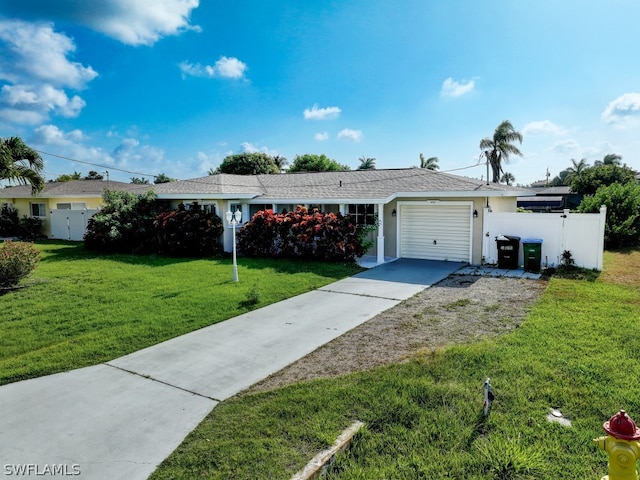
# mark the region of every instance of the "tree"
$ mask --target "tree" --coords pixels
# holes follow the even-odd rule
[[[594,166],[607,165],[615,165],[620,166],[622,158],[622,156],[614,153],[612,153],[604,156],[602,161],[598,160],[594,162]]]
[[[264,153],[248,153],[244,153],[231,155],[226,157],[218,168],[215,173],[221,173],[241,175],[272,174],[281,172],[279,168],[275,163],[272,157]]]
[[[288,171],[289,172],[314,172],[337,171],[347,171],[351,169],[347,166],[339,163],[323,154],[319,155],[311,154],[304,154],[302,155],[297,155]]]
[[[79,172],[74,171],[74,173],[72,174],[63,174],[58,176],[54,181],[57,182],[66,182],[74,180],[80,180],[81,178],[81,173]]]
[[[130,179],[132,184],[149,184],[149,180],[145,178],[131,177]]]
[[[521,133],[516,131],[509,120],[505,120],[496,127],[492,138],[486,137],[481,140],[479,147],[482,151],[480,158],[484,157],[490,165],[492,169],[492,183],[499,183],[501,173],[503,173],[502,166],[502,161],[508,163],[510,154],[522,156],[522,152],[513,144],[515,142],[522,143],[523,138]]]
[[[289,164],[288,160],[284,157],[279,155],[276,155],[272,157],[272,159],[274,163],[278,168],[281,173],[285,170],[285,166]]]
[[[20,184],[25,185],[30,184],[33,195],[44,188],[45,181],[41,171],[44,169],[44,163],[38,152],[28,146],[18,137],[10,137],[6,139],[0,138],[0,180],[4,180],[15,181]]]
[[[89,171],[88,175],[84,177],[84,180],[103,180],[104,177],[96,171]]]
[[[376,160],[375,158],[370,158],[363,156],[362,157],[358,159],[361,163],[359,167],[356,169],[361,170],[372,170],[376,169],[376,168],[375,164]]]
[[[585,213],[597,213],[602,205],[607,206],[607,211],[605,227],[605,241],[608,248],[614,248],[626,246],[636,246],[640,244],[640,186],[633,182],[629,182],[623,185],[616,183],[598,188],[593,196],[586,197],[578,207],[579,211]]]
[[[571,184],[571,183],[576,176],[580,176],[589,166],[585,158],[582,158],[578,163],[575,159],[571,159],[572,166],[565,170],[566,174],[563,180],[563,184],[567,185]]]
[[[571,182],[571,191],[580,195],[594,195],[599,187],[611,185],[615,183],[624,184],[636,181],[635,177],[636,173],[628,167],[624,166],[618,166],[614,164],[594,164],[594,166],[585,169],[579,176],[575,176]]]
[[[509,172],[505,172],[502,176],[501,178],[501,182],[504,183],[509,186],[512,185],[513,182],[515,182],[515,178],[514,175]]]
[[[169,177],[164,173],[160,173],[160,174],[154,177],[154,184],[158,184],[174,182],[176,180],[174,179]]]
[[[438,157],[431,157],[427,159],[425,159],[423,154],[421,152],[420,154],[420,168],[422,168],[435,171],[439,169],[439,165],[438,164],[439,160]]]

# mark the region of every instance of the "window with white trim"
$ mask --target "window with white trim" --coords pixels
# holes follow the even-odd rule
[[[57,203],[56,206],[57,210],[58,209],[83,210],[86,209],[86,203],[82,202],[74,202],[70,203]]]
[[[30,203],[31,216],[34,217],[46,217],[46,205],[43,203]]]
[[[347,214],[355,219],[356,224],[361,225],[374,225],[376,222],[375,204],[348,204]]]

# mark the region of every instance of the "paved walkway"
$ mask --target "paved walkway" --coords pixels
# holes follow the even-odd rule
[[[56,478],[79,471],[81,480],[146,479],[163,459],[167,457],[219,402],[234,395],[362,323],[458,270],[463,265],[455,263],[400,259],[313,291],[193,332],[100,365],[11,384],[0,387],[0,478]],[[42,475],[55,469],[57,475]]]

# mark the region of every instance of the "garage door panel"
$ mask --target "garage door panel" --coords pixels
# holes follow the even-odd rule
[[[470,205],[438,205],[400,205],[400,256],[406,258],[414,258],[459,261],[470,261],[471,229],[471,210]]]

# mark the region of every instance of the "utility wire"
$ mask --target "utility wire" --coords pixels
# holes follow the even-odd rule
[[[47,152],[35,149],[37,152],[46,155],[65,160],[102,168],[109,170],[121,172],[136,175],[155,177],[158,175],[128,170],[112,166],[74,159],[60,155]],[[414,168],[407,168],[407,175],[399,176],[392,179],[398,180],[415,177],[417,172],[419,174],[424,173],[428,169]],[[388,181],[388,178],[372,178],[374,179],[361,180],[350,182],[342,182],[346,185],[356,185]],[[429,171],[435,174],[445,173],[473,168],[485,165],[479,163],[463,167],[439,171]],[[318,187],[333,186],[335,182],[320,184],[316,183],[304,185],[298,185],[298,187]],[[199,180],[191,179],[175,179],[177,180],[196,184],[211,185],[211,183]],[[235,187],[251,187],[250,185],[229,183],[224,182],[224,186]],[[303,173],[313,173],[311,172],[300,172]]]

